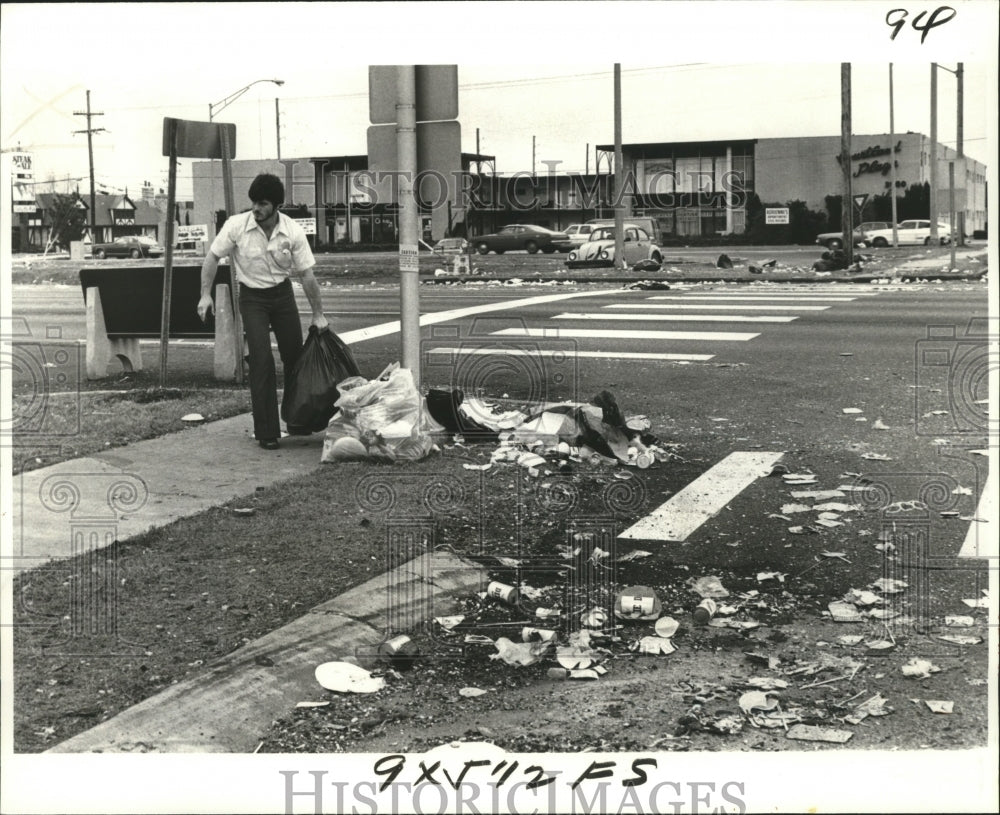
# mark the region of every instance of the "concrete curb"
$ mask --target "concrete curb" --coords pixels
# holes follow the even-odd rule
[[[434,552],[410,561],[312,609],[309,613],[218,660],[203,675],[180,682],[102,723],[49,749],[48,753],[252,753],[272,720],[291,712],[299,701],[322,700],[327,693],[317,682],[313,672],[319,664],[348,657],[373,655],[383,638],[383,625],[391,610],[393,619],[411,619],[414,623],[455,611],[458,596],[475,592],[486,583],[482,567],[446,552]]]

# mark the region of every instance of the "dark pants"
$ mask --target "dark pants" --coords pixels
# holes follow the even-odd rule
[[[265,289],[255,289],[240,283],[240,307],[249,354],[249,380],[255,437],[259,440],[280,438],[280,431],[276,371],[271,345],[270,334],[273,329],[286,378],[298,359],[303,345],[303,338],[299,312],[295,302],[291,281],[287,280],[276,286]]]

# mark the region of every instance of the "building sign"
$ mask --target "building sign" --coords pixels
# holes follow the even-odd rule
[[[316,235],[316,218],[303,218],[299,219],[293,219],[303,230],[306,235]]]
[[[902,140],[899,140],[894,148],[884,147],[880,145],[875,145],[851,154],[851,160],[860,162],[853,174],[854,179],[862,175],[879,173],[884,176],[890,173],[892,166],[888,161],[878,161],[879,157],[901,152]],[[841,162],[842,153],[836,157],[837,161]],[[899,164],[895,162],[897,169]]]
[[[789,212],[789,208],[765,208],[765,223],[768,225],[790,224]]]
[[[178,242],[207,241],[208,237],[207,225],[179,225],[175,227],[176,231],[176,238]]]
[[[4,154],[4,160],[10,163],[12,191],[12,212],[17,213],[34,213],[38,208],[34,196],[33,181],[32,157],[31,153],[14,152]]]

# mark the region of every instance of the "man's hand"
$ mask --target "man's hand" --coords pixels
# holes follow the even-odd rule
[[[203,295],[200,299],[197,308],[198,315],[203,322],[207,319],[207,315],[214,312],[214,306],[213,301],[210,295]]]
[[[312,324],[316,327],[318,331],[321,331],[329,326],[329,322],[325,316],[321,314],[317,316],[314,316],[312,320]]]

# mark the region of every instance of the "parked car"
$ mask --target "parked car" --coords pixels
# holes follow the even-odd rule
[[[615,231],[613,227],[595,227],[588,241],[570,252],[565,264],[570,268],[603,267],[612,267],[615,263]],[[643,261],[652,261],[657,264],[662,263],[662,253],[644,229],[626,223],[623,243],[625,264],[631,267]]]
[[[540,251],[551,253],[557,251],[556,241],[563,241],[567,238],[566,233],[554,231],[544,227],[534,225],[512,224],[503,227],[498,232],[479,236],[472,239],[478,253],[484,255],[492,251],[501,254],[507,251],[525,250],[531,255]]]
[[[630,216],[624,218],[625,224],[635,226],[644,230],[654,241],[658,239],[659,229],[657,222],[654,218],[643,216]],[[595,226],[615,227],[615,218],[603,218],[601,219],[590,219],[586,223]]]
[[[558,251],[569,251],[585,243],[589,238],[589,236],[595,227],[591,224],[580,223],[571,225],[562,230],[567,236],[567,240],[559,240],[555,241]]]
[[[144,257],[157,258],[164,254],[164,247],[148,236],[122,236],[109,243],[99,243],[93,244],[91,251],[93,257],[102,259],[108,257],[130,257],[136,259]]]
[[[929,245],[931,241],[930,230],[931,222],[927,220],[905,220],[896,226],[898,245]],[[868,238],[872,246],[879,247],[886,247],[892,245],[893,237],[891,223],[887,228],[869,233]],[[938,240],[941,245],[947,245],[951,239],[951,227],[947,224],[938,222]]]
[[[853,231],[853,242],[855,246],[865,246],[870,244],[869,233],[873,231],[892,228],[891,222],[865,222],[858,225]],[[816,243],[831,249],[838,249],[843,248],[843,233],[839,231],[819,234],[816,238]]]

